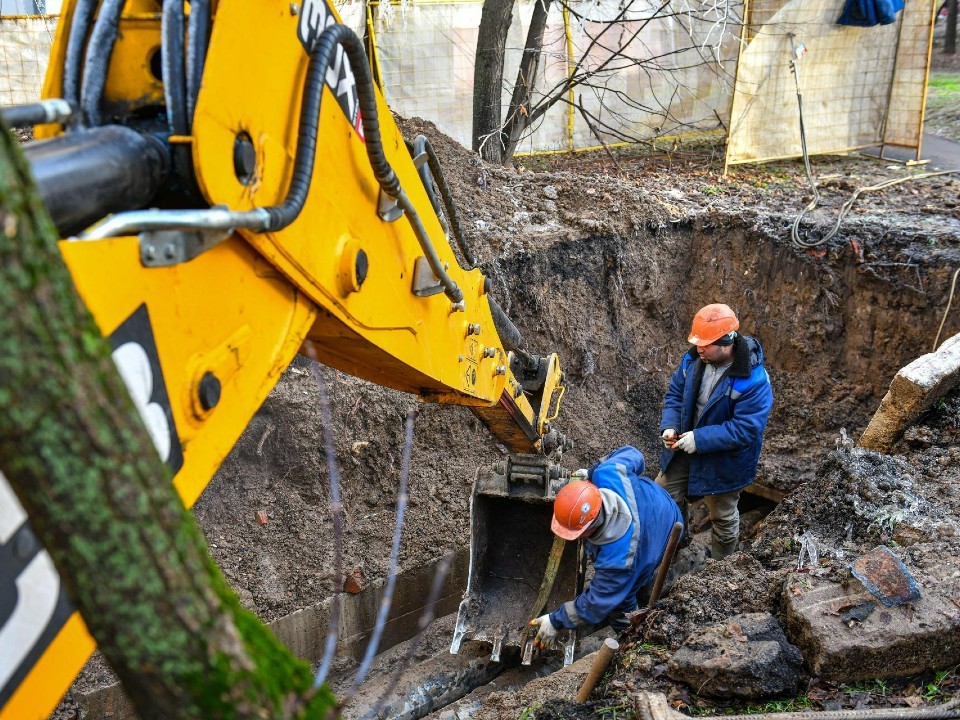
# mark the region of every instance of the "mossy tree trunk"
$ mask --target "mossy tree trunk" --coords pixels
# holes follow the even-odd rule
[[[34,188],[22,153],[8,132],[0,130],[0,431],[0,466],[30,516],[32,528],[48,550],[73,601],[143,718],[268,718],[325,717],[334,700],[327,690],[312,694],[309,666],[293,657],[253,615],[242,609],[211,558],[198,527],[176,493],[112,361],[110,349],[78,295],[58,250],[55,230]]]

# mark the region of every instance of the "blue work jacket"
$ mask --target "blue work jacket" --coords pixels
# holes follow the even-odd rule
[[[755,477],[763,436],[773,401],[773,395],[768,376],[763,366],[764,358],[761,344],[753,337],[741,335],[735,339],[733,362],[712,392],[700,418],[695,421],[697,398],[705,366],[694,347],[684,357],[672,377],[665,397],[660,430],[674,429],[680,434],[693,430],[696,450],[691,456],[688,495],[699,496],[725,493],[741,489],[752,483]],[[666,448],[661,455],[661,466],[665,471],[676,453]]]
[[[615,617],[637,609],[637,592],[652,579],[666,548],[673,525],[682,521],[679,509],[668,493],[649,478],[643,476],[645,462],[642,453],[634,447],[626,446],[613,452],[594,466],[589,473],[590,480],[602,490],[610,490],[625,501],[632,517],[629,527],[623,535],[608,544],[596,545],[588,537],[585,541],[586,554],[593,561],[595,572],[589,586],[575,599],[565,603],[549,616],[554,627],[572,628],[599,623],[611,616]]]
[[[896,14],[904,9],[904,0],[847,0],[837,24],[853,26],[866,27],[896,23]]]

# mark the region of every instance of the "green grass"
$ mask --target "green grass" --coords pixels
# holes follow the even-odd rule
[[[928,85],[931,90],[935,90],[938,94],[943,93],[960,94],[960,74],[931,73]]]

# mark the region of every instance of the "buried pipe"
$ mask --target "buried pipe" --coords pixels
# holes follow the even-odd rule
[[[599,650],[593,664],[582,685],[576,697],[576,702],[581,703],[585,702],[601,677],[605,672],[615,654],[619,649],[619,644],[614,638],[607,638]]]

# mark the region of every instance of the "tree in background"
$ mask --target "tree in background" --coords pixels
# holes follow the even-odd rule
[[[293,657],[254,615],[243,609],[214,563],[192,515],[183,506],[111,358],[111,350],[79,296],[58,249],[56,231],[32,183],[24,157],[10,133],[0,129],[0,334],[0,468],[29,514],[33,530],[49,552],[73,602],[143,718],[325,718],[336,706],[328,689],[313,690],[309,665]]]
[[[675,9],[671,0],[654,5],[647,0],[628,0],[612,20],[592,20],[561,0],[535,0],[516,78],[504,118],[502,102],[507,37],[512,18],[513,0],[484,0],[475,63],[472,142],[474,150],[489,162],[509,164],[518,145],[555,104],[574,102],[571,96],[575,87],[594,95],[600,102],[600,112],[589,113],[579,99],[574,103],[601,145],[605,137],[627,142],[640,142],[605,99],[614,98],[651,115],[653,135],[683,127],[671,108],[684,91],[694,94],[678,76],[681,71],[690,71],[690,65],[675,60],[688,50],[700,59],[694,63],[733,81],[724,66],[721,47],[725,40],[739,39],[741,1],[723,0]],[[569,12],[572,22],[580,23],[590,40],[560,79],[551,86],[537,85],[549,12],[557,4]],[[634,67],[649,78],[675,74],[677,91],[669,99],[658,99],[652,92],[639,99],[607,88],[611,76]],[[685,30],[690,43],[684,47],[672,47],[662,55],[641,54],[648,49],[631,45],[652,22],[670,20]],[[717,127],[724,127],[717,116]]]
[[[960,0],[946,0],[945,4],[948,10],[944,42],[944,54],[956,54],[956,44],[957,26],[958,6]]]

